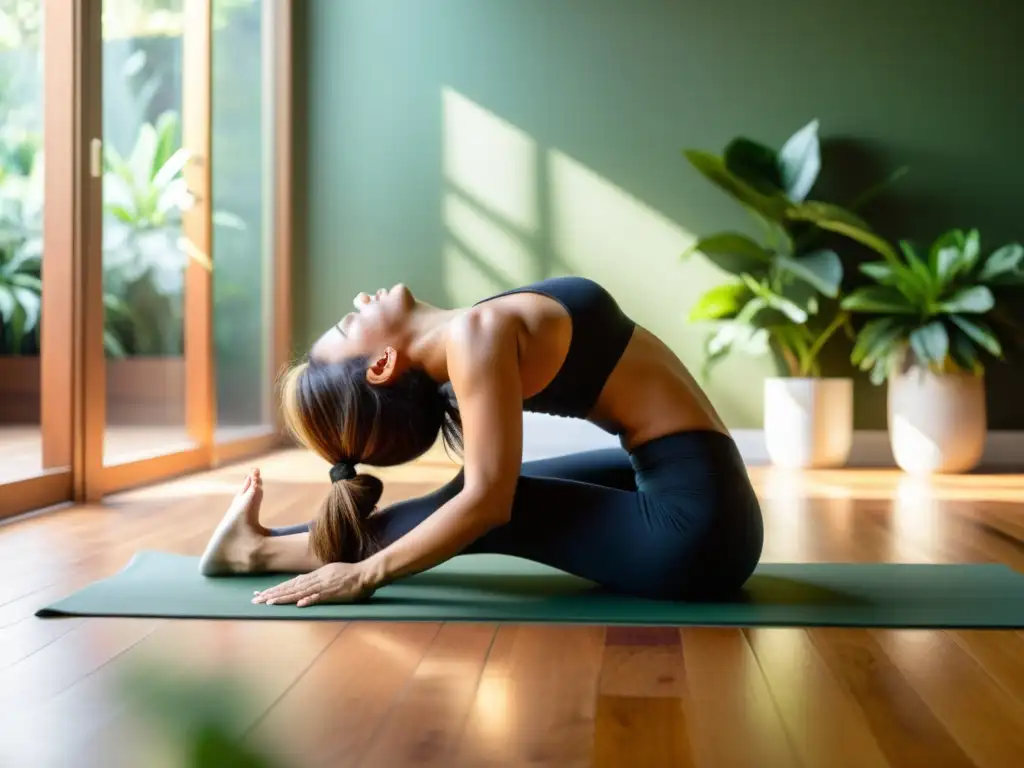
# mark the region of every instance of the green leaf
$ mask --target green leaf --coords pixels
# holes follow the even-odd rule
[[[815,183],[821,168],[820,149],[818,134],[818,120],[813,120],[791,136],[779,152],[778,161],[783,189],[789,198],[798,202],[804,201]]]
[[[13,315],[16,309],[17,303],[10,287],[0,282],[0,319],[5,325],[11,323]]]
[[[134,214],[123,206],[113,205],[108,205],[106,208],[107,212],[109,213],[119,220],[126,224],[131,225],[136,223],[136,218]]]
[[[734,316],[739,313],[752,295],[748,287],[742,282],[731,282],[715,286],[703,294],[690,311],[688,318],[690,322],[695,322],[721,319]]]
[[[729,171],[726,167],[722,159],[709,153],[697,150],[687,150],[683,153],[690,163],[710,181],[731,196],[741,204],[772,221],[784,221],[789,202],[781,193],[774,195],[763,194]]]
[[[780,174],[777,155],[774,150],[755,141],[741,137],[729,142],[724,153],[725,166],[728,171],[744,181],[760,192],[769,195],[784,191]]]
[[[973,265],[977,262],[981,252],[980,235],[977,229],[972,229],[967,234],[961,249],[963,261],[967,264]]]
[[[145,123],[140,126],[129,161],[133,182],[137,190],[141,184],[147,184],[152,178],[156,170],[155,164],[158,148],[158,137],[153,124]]]
[[[949,318],[969,339],[983,348],[997,358],[1001,358],[1003,353],[1001,345],[989,326],[982,322],[971,320],[953,313]]]
[[[886,262],[867,262],[859,265],[859,270],[864,274],[882,284],[891,285],[895,284],[895,277],[892,265]]]
[[[991,292],[987,287],[979,285],[964,289],[954,294],[951,298],[940,304],[942,310],[949,313],[960,313],[983,314],[991,310],[994,306],[994,298]]]
[[[886,361],[892,358],[894,350],[901,346],[906,340],[909,332],[908,326],[904,323],[896,321],[891,325],[879,332],[866,343],[862,351],[862,357],[859,365],[862,370],[872,369],[881,361]]]
[[[937,286],[935,276],[928,266],[916,253],[912,245],[906,241],[900,241],[899,246],[904,255],[912,273],[916,276],[915,282],[924,298],[930,298],[936,291]]]
[[[976,348],[964,332],[954,328],[950,338],[950,345],[949,354],[956,365],[962,370],[974,373],[980,373],[982,368],[977,356]]]
[[[952,281],[955,276],[962,259],[960,250],[954,247],[945,247],[938,251],[936,257],[936,275],[941,285],[945,285]]]
[[[820,292],[813,286],[803,280],[792,278],[785,281],[778,293],[805,311],[808,316],[818,314]]]
[[[823,249],[797,257],[776,256],[776,263],[795,276],[810,284],[823,294],[831,298],[837,298],[843,275],[842,264],[837,254],[833,250]]]
[[[857,336],[855,344],[851,354],[851,362],[858,366],[864,361],[869,351],[876,342],[899,325],[896,319],[889,317],[873,319],[866,323]]]
[[[785,297],[773,291],[765,285],[759,283],[747,274],[740,276],[753,293],[764,300],[769,306],[780,311],[791,321],[798,324],[807,323],[808,316],[806,311]]]
[[[702,368],[701,377],[707,378],[715,365],[735,348],[752,355],[759,355],[768,352],[768,332],[763,329],[754,328],[747,324],[737,321],[727,321],[720,329],[705,340],[705,358]]]
[[[42,291],[42,283],[41,279],[30,274],[22,273],[12,275],[9,282],[11,286],[17,286],[26,289],[38,296]]]
[[[24,317],[23,326],[23,331],[25,334],[30,333],[35,329],[39,321],[41,305],[41,299],[38,292],[18,286],[13,286],[11,290],[22,309]]]
[[[179,137],[179,117],[175,111],[170,110],[161,114],[155,123],[156,147],[154,152],[152,170],[146,175],[146,179],[155,178],[159,171],[179,149],[181,145],[181,137]]]
[[[905,314],[916,314],[917,310],[900,291],[890,286],[868,286],[854,291],[841,302],[842,308],[855,312]]]
[[[127,356],[126,351],[118,338],[110,330],[104,330],[104,348],[107,355],[113,358],[120,359]]]
[[[949,348],[949,338],[945,327],[941,321],[936,320],[914,330],[910,335],[911,348],[920,361],[932,365],[938,366],[942,365],[947,356]]]
[[[683,259],[698,250],[710,259],[717,266],[727,272],[737,274],[745,272],[757,275],[765,274],[771,263],[772,254],[752,239],[744,235],[736,233],[721,233],[698,240],[683,254]]]
[[[995,251],[986,259],[978,277],[979,281],[986,282],[993,281],[1007,274],[1016,272],[1024,266],[1024,247],[1020,244],[1014,243],[1003,246]]]
[[[181,148],[172,154],[156,171],[152,180],[152,186],[156,189],[161,189],[181,174],[186,165],[191,157],[191,153],[185,148]]]
[[[890,244],[873,232],[867,224],[850,212],[838,206],[816,201],[807,201],[789,209],[786,214],[790,219],[810,222],[823,229],[841,234],[870,248],[891,261],[897,261],[896,253]]]

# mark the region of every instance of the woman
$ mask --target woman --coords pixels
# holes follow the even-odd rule
[[[605,588],[646,598],[705,599],[735,593],[751,575],[762,553],[763,531],[760,508],[737,449],[720,418],[684,366],[661,341],[629,319],[603,287],[579,277],[549,279],[490,298],[467,309],[443,310],[418,301],[404,285],[355,298],[355,310],[320,337],[306,360],[286,374],[281,395],[287,425],[298,440],[329,462],[332,487],[316,519],[307,526],[270,531],[258,523],[261,477],[253,472],[201,558],[203,573],[275,572],[304,574],[255,596],[254,603],[308,605],[365,598],[381,585],[430,568],[460,553],[502,553],[537,561],[596,582]],[[440,432],[449,447],[464,448],[464,468],[453,481],[431,494],[375,511],[383,489],[379,479],[356,470],[357,465],[391,466],[407,462],[429,450]],[[523,410],[587,419],[619,437],[623,447],[522,464]]]

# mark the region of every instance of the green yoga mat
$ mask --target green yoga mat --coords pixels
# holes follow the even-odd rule
[[[906,628],[1024,628],[1024,576],[1002,565],[844,564],[762,564],[739,596],[734,601],[696,604],[651,601],[607,594],[586,581],[523,559],[493,555],[460,556],[438,567],[383,588],[365,603],[306,607],[253,605],[251,594],[287,579],[281,576],[203,578],[198,572],[196,558],[150,551],[138,553],[122,571],[81,590],[38,612],[38,616],[84,615],[95,616],[234,619],[534,622],[631,625],[776,626],[836,626]]]

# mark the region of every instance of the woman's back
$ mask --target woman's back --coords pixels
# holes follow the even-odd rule
[[[519,356],[525,410],[587,419],[608,431],[620,436],[626,448],[669,434],[694,429],[713,429],[727,434],[726,427],[685,366],[662,341],[627,317],[606,289],[584,278],[568,277],[543,281],[498,295],[476,305],[479,310],[513,314],[520,321]]]

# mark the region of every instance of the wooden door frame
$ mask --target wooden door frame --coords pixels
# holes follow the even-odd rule
[[[66,0],[43,0],[45,199],[41,346],[45,353],[41,360],[41,432],[43,436],[43,471],[36,477],[0,484],[0,518],[71,501],[95,501],[112,492],[241,459],[279,447],[284,441],[274,382],[291,356],[292,185],[294,12],[292,0],[267,0],[271,64],[264,79],[272,94],[273,184],[271,286],[265,294],[270,301],[269,372],[273,406],[267,427],[224,442],[216,443],[215,373],[212,334],[212,272],[202,259],[190,258],[186,281],[186,302],[200,308],[191,322],[186,319],[187,426],[199,448],[103,467],[103,441],[106,424],[106,369],[103,345],[102,264],[102,165],[94,167],[102,131],[102,1],[69,4]],[[206,125],[186,127],[187,141],[202,148],[201,155],[209,159],[211,82],[207,58],[205,93],[198,92],[206,107]],[[211,36],[211,0],[186,0],[191,3],[189,24],[206,24],[200,35]],[[210,162],[189,165],[188,180],[208,189],[196,203],[208,210]],[[200,253],[210,251],[210,217],[206,214],[193,241]],[[197,62],[185,64],[195,94],[196,80]]]

